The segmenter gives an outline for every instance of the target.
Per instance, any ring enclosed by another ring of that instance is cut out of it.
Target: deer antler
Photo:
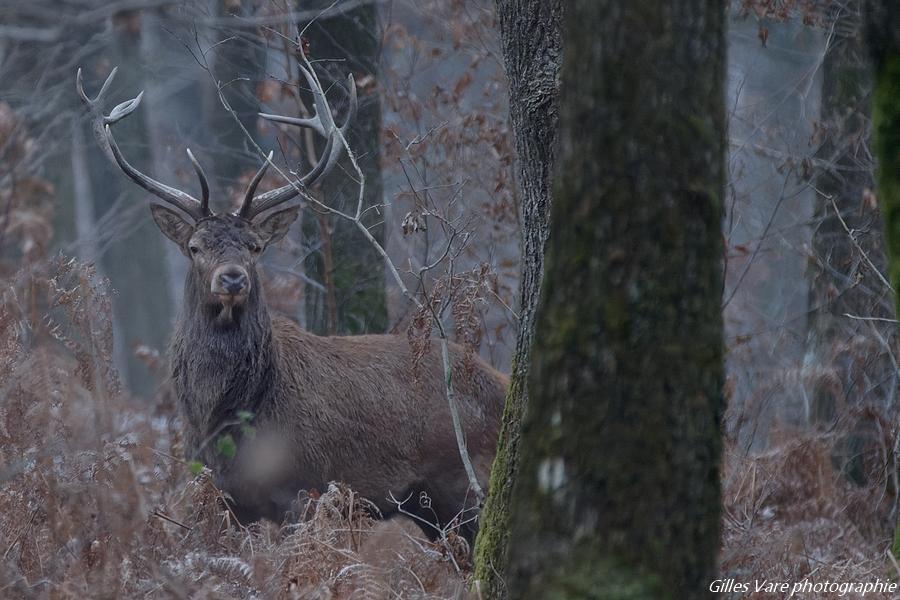
[[[203,200],[199,201],[187,193],[152,179],[128,163],[119,149],[112,134],[110,126],[131,114],[139,105],[143,96],[143,91],[136,98],[121,103],[114,107],[108,116],[102,113],[103,102],[118,69],[117,67],[112,70],[95,98],[92,99],[84,92],[82,70],[78,69],[76,77],[76,88],[80,97],[89,109],[92,127],[96,140],[108,158],[115,162],[124,173],[136,183],[151,193],[197,220],[211,214],[209,208],[209,186],[204,172],[188,148],[187,152],[190,160],[200,180]]]
[[[297,118],[263,113],[259,113],[261,117],[271,121],[312,129],[327,139],[327,143],[323,152],[313,169],[298,181],[254,197],[256,187],[268,167],[271,156],[266,160],[250,184],[239,212],[239,216],[251,220],[258,215],[297,196],[301,190],[312,186],[333,168],[339,159],[345,143],[344,139],[355,116],[358,108],[357,90],[352,74],[348,75],[349,95],[349,106],[345,122],[339,128],[335,123],[324,91],[311,66],[307,63],[309,68],[299,65],[312,93],[315,115],[310,118]]]

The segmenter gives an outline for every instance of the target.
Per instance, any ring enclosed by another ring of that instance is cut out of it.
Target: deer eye
[[[199,246],[195,245],[190,245],[189,247],[189,251],[190,251],[192,255],[197,255],[200,251],[200,250]]]
[[[249,247],[250,251],[255,254],[261,252],[262,248],[261,246],[255,243],[251,243]]]

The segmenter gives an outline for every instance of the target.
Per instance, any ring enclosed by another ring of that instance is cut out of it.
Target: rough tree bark
[[[537,318],[528,405],[523,426],[518,474],[511,500],[508,584],[511,598],[705,598],[715,570],[720,514],[719,473],[723,373],[721,216],[724,179],[724,37],[726,4],[716,0],[653,1],[577,0],[566,6],[561,105],[561,167],[556,182],[544,282]]]
[[[496,7],[499,18],[503,53],[509,84],[510,117],[516,140],[522,238],[517,340],[496,459],[493,464],[488,498],[480,517],[479,535],[475,547],[475,578],[485,597],[496,598],[505,595],[504,579],[509,527],[508,507],[517,470],[521,418],[527,402],[527,379],[534,328],[534,320],[543,271],[543,259],[549,228],[548,222],[558,121],[558,95],[559,73],[562,59],[561,4],[560,0],[498,0]]]
[[[900,311],[900,295],[896,291],[900,277],[900,104],[898,100],[900,96],[900,5],[893,0],[867,0],[867,39],[874,65],[874,79],[872,112],[874,153],[876,161],[876,194],[884,216],[890,278],[895,290],[895,309]],[[893,555],[900,558],[900,527],[896,527],[892,549]],[[898,458],[895,447],[895,469]]]

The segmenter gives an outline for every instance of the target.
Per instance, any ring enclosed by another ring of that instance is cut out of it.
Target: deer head
[[[166,203],[150,206],[154,221],[165,236],[175,243],[191,263],[189,281],[204,312],[221,323],[231,323],[250,298],[258,292],[257,261],[267,247],[284,237],[298,215],[300,207],[296,205],[283,208],[283,204],[299,195],[303,195],[336,164],[346,143],[345,135],[357,109],[356,89],[352,74],[349,78],[349,110],[344,124],[339,127],[335,124],[325,93],[310,63],[298,65],[312,91],[315,113],[312,118],[296,118],[260,113],[261,118],[311,129],[327,139],[324,151],[313,168],[297,180],[257,196],[256,189],[272,161],[273,152],[269,153],[249,185],[240,209],[235,212],[214,214],[210,209],[209,186],[203,169],[189,148],[186,153],[200,181],[201,199],[157,181],[138,170],[125,159],[112,134],[111,125],[132,113],[141,102],[143,91],[134,99],[119,104],[107,115],[102,114],[102,102],[117,71],[113,69],[96,98],[91,99],[84,91],[81,68],[77,71],[76,84],[78,94],[91,111],[94,132],[102,149],[130,179]]]

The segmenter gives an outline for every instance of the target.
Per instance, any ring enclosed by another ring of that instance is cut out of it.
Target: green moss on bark
[[[529,383],[529,402],[522,429],[517,482],[511,497],[508,582],[510,598],[698,598],[708,596],[719,542],[719,468],[723,378],[721,217],[724,182],[724,4],[710,0],[625,2],[609,0],[577,0],[567,5],[561,113],[561,155]]]
[[[876,74],[876,80],[873,98],[873,122],[875,155],[878,162],[876,173],[877,194],[884,215],[889,259],[889,270],[890,278],[895,290],[900,282],[900,102],[900,50],[894,50],[883,57]],[[895,530],[892,552],[895,557],[900,558],[900,522]],[[900,294],[895,293],[895,302],[900,311]]]
[[[884,56],[876,73],[876,81],[873,96],[873,121],[875,157],[878,163],[876,174],[877,193],[884,215],[889,255],[889,273],[895,289],[900,281],[900,101],[900,51],[895,50]],[[895,295],[895,300],[900,308],[900,295]]]
[[[900,526],[895,528],[894,536],[891,548],[891,552],[895,558],[900,558]]]
[[[889,273],[895,292],[896,309],[900,311],[900,298],[896,292],[900,276],[900,104],[898,100],[900,96],[900,4],[893,0],[866,0],[866,38],[875,68],[872,115],[873,129],[873,145],[876,162],[876,193],[884,216],[887,241]],[[895,526],[895,533],[892,551],[895,557],[900,558],[900,521]]]
[[[517,474],[521,421],[528,402],[527,383],[535,315],[543,273],[543,257],[549,229],[548,222],[558,121],[558,81],[562,52],[561,26],[562,0],[497,0],[504,60],[509,81],[510,115],[516,141],[522,239],[521,277],[519,299],[519,327],[496,458],[492,467],[488,498],[480,518],[479,536],[476,541],[474,578],[484,598],[498,599],[506,596],[506,576],[510,522],[509,507]]]
[[[529,592],[529,597],[551,600],[640,600],[666,597],[664,586],[656,575],[642,570],[635,570],[628,562],[609,557],[597,561],[598,550],[590,544],[585,544],[571,554],[544,578],[537,582]]]
[[[503,565],[499,563],[505,559],[509,535],[509,505],[512,489],[509,477],[511,462],[515,460],[518,451],[519,427],[521,420],[521,403],[517,400],[523,397],[525,381],[523,377],[517,375],[518,369],[515,361],[511,367],[512,376],[507,394],[497,451],[492,467],[489,485],[490,492],[481,514],[478,536],[474,551],[474,580],[479,582],[483,594],[490,598],[501,597],[505,592],[502,581],[496,578],[495,574],[501,572]]]

